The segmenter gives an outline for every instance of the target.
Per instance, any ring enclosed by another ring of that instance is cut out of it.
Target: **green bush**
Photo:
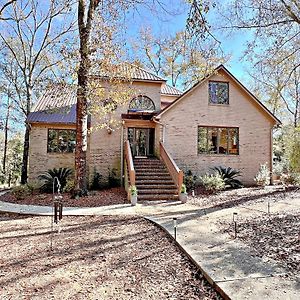
[[[62,192],[71,193],[74,191],[75,185],[74,179],[68,179],[65,186],[63,190],[64,191]]]
[[[117,172],[116,168],[112,168],[114,169],[109,169],[108,182],[109,187],[116,187],[120,186],[120,180],[117,174]]]
[[[241,172],[230,167],[217,166],[212,168],[215,172],[221,176],[224,181],[225,185],[225,188],[239,188],[243,187],[243,185],[240,180],[237,179],[237,177],[241,176]]]
[[[94,169],[94,172],[92,180],[90,185],[90,189],[95,190],[99,190],[103,188],[104,186],[102,182],[103,177],[100,173],[95,170],[97,169]]]
[[[200,179],[201,183],[206,190],[211,191],[217,191],[222,190],[225,188],[225,184],[224,180],[220,174],[216,173],[214,174],[206,174],[202,176],[200,176]]]
[[[17,200],[21,200],[26,198],[27,197],[31,196],[33,194],[34,190],[32,186],[28,184],[24,184],[26,185],[15,186],[12,190],[12,194],[16,197]]]
[[[289,185],[300,185],[300,174],[298,173],[290,173],[286,174],[283,174],[280,179],[282,184]]]
[[[268,185],[270,182],[270,169],[268,167],[267,163],[263,164],[261,164],[258,172],[254,179],[257,184],[257,185],[262,186]]]
[[[193,175],[192,171],[190,170],[184,172],[184,183],[186,187],[187,190],[189,191],[195,189],[197,182],[197,176]]]
[[[42,182],[41,191],[46,192],[52,192],[53,190],[53,182],[55,177],[57,177],[60,183],[60,190],[63,191],[68,179],[70,178],[73,173],[73,171],[69,168],[58,168],[60,169],[52,168],[54,169],[50,169],[47,171],[38,176],[38,179]],[[58,189],[58,185],[56,179],[55,181],[55,191],[56,193]]]

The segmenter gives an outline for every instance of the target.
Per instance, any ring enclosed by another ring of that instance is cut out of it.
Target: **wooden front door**
[[[139,156],[153,156],[154,154],[154,128],[128,128],[128,138],[131,148],[132,153],[134,157]]]

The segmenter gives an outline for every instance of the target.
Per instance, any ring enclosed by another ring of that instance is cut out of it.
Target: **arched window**
[[[143,95],[140,95],[132,99],[129,105],[129,111],[155,111],[155,106],[153,101],[148,97]]]

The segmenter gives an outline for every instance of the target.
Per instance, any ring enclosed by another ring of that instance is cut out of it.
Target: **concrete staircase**
[[[138,200],[178,200],[177,189],[168,171],[163,162],[156,158],[134,158],[134,166],[136,173],[136,184],[138,191]]]

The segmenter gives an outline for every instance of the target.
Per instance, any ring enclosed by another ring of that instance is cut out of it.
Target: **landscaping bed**
[[[203,207],[228,208],[240,205],[245,205],[269,201],[274,202],[284,200],[288,201],[289,199],[296,198],[300,198],[300,189],[294,186],[290,186],[285,188],[282,186],[268,186],[264,188],[262,187],[252,187],[236,189],[232,189],[214,193],[209,193],[201,188],[195,191],[195,197],[189,196],[188,199],[188,203]]]
[[[63,217],[61,224],[61,233],[51,233],[51,217],[28,217],[20,219],[11,215],[0,215],[1,226],[0,283],[1,299],[16,299],[20,297],[24,299],[108,299],[112,300],[141,299],[222,299],[207,282],[190,261],[183,255],[175,244],[161,229],[139,217],[105,217],[101,216],[83,217]],[[50,248],[52,238],[52,251]]]
[[[237,238],[241,240],[251,247],[254,254],[260,257],[270,258],[278,262],[285,267],[289,273],[300,275],[300,234],[299,230],[300,226],[300,214],[295,212],[296,213],[265,214],[258,217],[246,219],[238,222],[238,229]],[[223,232],[227,232],[228,234],[233,235],[233,224],[223,224]]]
[[[128,203],[126,191],[122,188],[117,187],[98,191],[90,191],[88,196],[77,199],[72,198],[70,193],[63,193],[63,202],[64,206],[75,207],[94,207],[110,205]],[[0,201],[10,202],[11,203],[31,205],[52,206],[53,202],[52,194],[42,193],[36,192],[32,195],[27,196],[22,199],[18,199],[14,196],[12,192],[8,192],[0,196]]]

